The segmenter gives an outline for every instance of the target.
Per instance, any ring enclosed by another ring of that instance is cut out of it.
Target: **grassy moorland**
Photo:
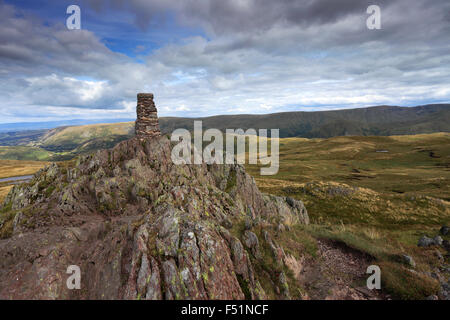
[[[288,138],[280,140],[280,170],[276,176],[260,176],[258,166],[247,166],[247,170],[253,175],[260,189],[264,192],[301,199],[306,205],[311,220],[311,226],[293,226],[289,237],[295,239],[295,243],[303,243],[313,256],[317,239],[332,239],[369,254],[375,259],[382,269],[382,279],[384,288],[395,297],[409,299],[422,298],[436,291],[436,282],[420,273],[432,271],[439,263],[436,248],[425,249],[417,247],[417,241],[423,235],[436,236],[441,225],[450,223],[450,134],[444,133],[409,136],[373,137],[339,137],[327,139],[312,139]],[[409,271],[399,258],[403,253],[413,257],[417,264],[416,273]],[[290,239],[284,239],[288,245]]]

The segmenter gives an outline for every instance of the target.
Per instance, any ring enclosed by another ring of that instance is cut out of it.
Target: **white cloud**
[[[331,13],[329,8],[315,6],[315,1],[307,2],[306,11],[316,15],[309,17],[290,1],[265,2],[266,8],[256,8],[256,2],[251,0],[209,4],[209,8],[198,1],[191,0],[192,8],[169,1],[131,1],[123,6],[136,11],[138,23],[145,26],[145,17],[151,20],[158,11],[174,10],[181,22],[200,25],[209,32],[207,36],[186,37],[182,43],[170,43],[142,57],[143,63],[108,49],[94,33],[88,30],[66,31],[63,25],[45,26],[40,21],[16,14],[13,7],[0,4],[0,115],[3,122],[24,117],[109,117],[134,117],[136,92],[154,92],[160,115],[167,116],[204,116],[225,113],[262,113],[284,111],[360,107],[379,104],[408,105],[437,100],[450,102],[450,37],[449,22],[441,10],[449,7],[445,2],[439,2],[440,6],[424,8],[424,1],[393,1],[382,11],[384,24],[382,32],[368,31],[365,27],[365,10],[361,13],[347,1],[348,9],[336,8]],[[220,12],[235,16],[218,16]],[[218,8],[219,12],[211,12],[212,8]],[[296,22],[295,15],[303,19]],[[267,24],[261,29],[264,18]],[[191,11],[198,7],[198,12]]]

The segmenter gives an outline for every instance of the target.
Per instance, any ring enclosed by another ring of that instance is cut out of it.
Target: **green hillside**
[[[400,107],[384,106],[332,111],[310,112],[291,112],[260,115],[225,115],[194,119],[188,118],[160,118],[160,125],[163,132],[171,132],[177,128],[185,128],[189,130],[193,129],[193,120],[202,120],[204,128],[217,128],[223,130],[229,128],[280,129],[280,137],[326,138],[330,137],[351,135],[374,136],[381,136],[415,134],[439,132],[450,132],[450,105],[443,104],[412,107]]]
[[[0,146],[0,159],[9,160],[26,160],[43,161],[50,160],[54,158],[54,153],[38,147],[24,146]]]
[[[210,128],[227,129],[249,128],[260,129],[280,129],[280,137],[327,138],[341,136],[379,136],[423,134],[438,132],[450,132],[450,105],[428,105],[408,108],[404,107],[391,107],[385,106],[345,110],[317,112],[294,112],[259,115],[226,115],[194,119],[190,118],[181,118],[163,117],[159,119],[161,131],[165,134],[169,134],[179,128],[193,129],[193,120],[203,120],[203,130]],[[75,155],[100,149],[112,147],[119,142],[129,138],[134,134],[134,122],[124,122],[120,123],[61,127],[49,130],[40,130],[6,133],[0,133],[0,146],[3,146],[0,155],[0,159],[37,160],[65,160],[73,158]]]
[[[113,146],[117,143],[132,136],[134,133],[134,123],[130,122],[125,123],[101,124],[78,126],[62,127],[50,130],[37,141],[36,145],[41,147],[47,150],[56,152],[73,151],[79,152],[88,151],[100,148],[108,148]]]

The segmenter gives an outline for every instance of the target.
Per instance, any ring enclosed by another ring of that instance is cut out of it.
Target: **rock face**
[[[0,211],[0,270],[0,299],[238,299],[289,298],[290,294],[284,264],[285,254],[281,245],[271,236],[282,225],[307,224],[309,219],[306,210],[300,201],[261,194],[252,177],[247,174],[241,165],[174,165],[171,159],[171,144],[168,138],[159,136],[155,130],[152,138],[142,139],[151,133],[144,129],[145,120],[136,122],[138,137],[122,142],[112,149],[81,156],[71,165],[53,164],[38,172],[30,182],[13,188]],[[69,290],[65,284],[69,276],[66,272],[69,265],[78,265],[81,271],[81,290]],[[139,96],[141,120],[148,117],[147,102],[151,101],[150,96]]]
[[[153,100],[153,93],[139,93],[137,96],[137,119],[135,125],[135,132],[137,137],[142,138],[146,138],[151,137],[160,136],[160,131],[158,122],[157,111],[155,104]]]
[[[439,236],[433,237],[435,238],[430,238],[426,236],[422,236],[419,240],[418,242],[418,246],[421,247],[438,246],[442,245],[443,241],[443,239]]]

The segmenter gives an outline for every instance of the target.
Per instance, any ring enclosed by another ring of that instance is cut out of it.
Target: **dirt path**
[[[366,274],[367,266],[371,265],[373,259],[367,255],[351,248],[342,243],[325,240],[318,240],[318,258],[314,259],[310,258],[303,261],[303,267],[298,276],[299,281],[301,285],[307,291],[306,299],[347,300],[371,300],[386,299],[387,297],[375,290],[368,290],[366,286],[366,279],[370,275]]]

